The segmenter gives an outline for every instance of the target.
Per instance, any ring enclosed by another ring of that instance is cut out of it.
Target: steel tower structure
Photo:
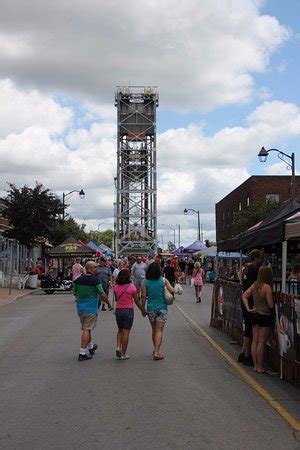
[[[157,185],[156,162],[156,109],[159,104],[159,99],[157,87],[149,86],[117,86],[115,96],[115,105],[117,109],[117,125],[118,129],[117,140],[117,176],[115,180],[116,187],[115,210],[115,250],[118,255],[131,254],[155,254],[157,250]]]

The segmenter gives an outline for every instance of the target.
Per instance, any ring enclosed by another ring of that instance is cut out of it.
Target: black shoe
[[[78,361],[83,361],[92,359],[92,355],[90,355],[92,354],[88,355],[84,354],[86,355],[79,354],[78,359]]]
[[[98,346],[97,344],[94,344],[92,349],[89,349],[89,351],[90,355],[94,355],[95,351],[97,350]]]
[[[104,307],[101,308],[102,311],[106,311],[106,308]]]
[[[243,363],[243,365],[248,366],[254,366],[253,360],[251,355],[250,355],[247,357],[244,356]]]
[[[240,353],[237,360],[239,363],[243,363],[244,359],[244,353],[242,353],[244,352]]]

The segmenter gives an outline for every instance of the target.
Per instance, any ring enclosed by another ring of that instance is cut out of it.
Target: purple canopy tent
[[[184,248],[184,252],[187,253],[193,253],[198,252],[204,250],[208,249],[207,248],[203,242],[199,240],[197,240],[188,246]]]
[[[175,256],[183,256],[187,255],[187,253],[184,248],[183,246],[180,247],[172,251],[172,254]]]

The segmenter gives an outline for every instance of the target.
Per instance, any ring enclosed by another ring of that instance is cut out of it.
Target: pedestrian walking
[[[254,371],[265,374],[266,370],[264,367],[264,355],[265,345],[274,324],[272,312],[274,307],[273,294],[272,295],[273,274],[272,269],[268,267],[260,267],[258,272],[257,281],[243,294],[242,299],[247,312],[252,315],[252,327],[253,335],[251,347],[251,352],[254,365]],[[250,306],[249,297],[253,297],[254,305]]]
[[[179,281],[183,284],[186,284],[186,274],[187,262],[184,258],[179,261],[180,275]]]
[[[171,261],[169,258],[166,262],[166,264],[163,270],[163,273],[165,277],[174,288],[175,285],[176,278],[175,273],[175,268],[172,264],[171,266]]]
[[[78,361],[82,361],[91,359],[95,352],[98,346],[92,342],[92,331],[96,326],[99,309],[98,303],[100,297],[103,302],[107,303],[111,309],[111,306],[109,300],[95,274],[95,261],[88,261],[85,266],[86,274],[81,274],[74,282],[73,292],[76,298],[77,308],[82,330],[80,350],[78,358]]]
[[[146,274],[146,278],[142,286],[142,304],[144,308],[147,300],[147,313],[152,329],[152,339],[154,348],[153,355],[154,360],[162,360],[164,358],[160,352],[163,336],[164,327],[167,320],[168,309],[164,294],[165,285],[171,294],[174,294],[174,290],[169,281],[162,278],[160,265],[156,263],[149,264]]]
[[[96,275],[98,279],[99,283],[101,283],[103,289],[107,296],[108,298],[109,296],[109,289],[111,284],[112,286],[112,274],[111,269],[107,264],[106,258],[105,257],[101,257],[99,261],[99,265],[96,266]],[[106,304],[102,302],[102,307],[100,308],[104,311],[106,310],[105,305]]]
[[[127,269],[122,269],[119,273],[116,279],[116,284],[114,288],[114,292],[116,300],[116,320],[118,328],[117,341],[116,358],[124,360],[129,359],[129,355],[126,353],[128,345],[130,330],[131,330],[134,318],[134,302],[145,317],[147,314],[138,297],[137,290],[133,283],[131,281],[130,271]]]
[[[191,287],[191,281],[193,273],[194,267],[194,262],[192,258],[190,258],[187,263],[187,267],[186,270],[188,283]]]
[[[244,324],[244,332],[242,352],[238,355],[238,362],[242,363],[245,365],[252,366],[253,362],[251,354],[252,332],[252,316],[247,310],[245,306],[243,301],[241,301],[241,307],[243,316]],[[257,279],[258,272],[263,260],[263,255],[262,251],[258,249],[254,249],[249,253],[250,259],[250,263],[245,266],[242,273],[242,286],[243,292],[246,292],[253,284]],[[254,304],[253,296],[250,296],[248,300],[249,304],[249,308],[252,309]]]
[[[136,262],[132,265],[131,272],[133,282],[137,290],[138,296],[140,298],[141,291],[141,287],[142,283],[145,278],[146,270],[147,270],[147,266],[144,262],[143,264],[142,258],[141,256],[137,256]]]
[[[201,294],[203,283],[204,275],[204,271],[201,267],[199,261],[195,262],[193,271],[192,275],[194,279],[194,286],[196,299],[196,303],[201,303]]]
[[[80,275],[84,273],[84,268],[81,264],[81,258],[79,257],[78,256],[75,260],[75,262],[72,267],[72,281],[74,282]]]

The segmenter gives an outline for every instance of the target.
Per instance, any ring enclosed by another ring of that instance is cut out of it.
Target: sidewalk
[[[202,303],[198,304],[195,303],[194,289],[183,285],[184,291],[183,296],[176,296],[176,303],[185,313],[189,318],[193,320],[211,337],[236,361],[241,349],[240,345],[235,345],[230,337],[220,330],[210,327],[211,301],[213,286],[212,284],[206,284],[203,289],[202,296]],[[300,388],[280,379],[278,374],[270,375],[266,375],[256,374],[251,367],[242,366],[250,375],[277,401],[293,415],[295,419],[300,420]],[[203,339],[203,336],[199,334],[199,339]]]
[[[28,289],[21,290],[15,289],[11,289],[11,293],[9,296],[9,288],[0,287],[0,308],[12,302],[21,297],[24,297],[28,295],[33,293],[33,291]]]

